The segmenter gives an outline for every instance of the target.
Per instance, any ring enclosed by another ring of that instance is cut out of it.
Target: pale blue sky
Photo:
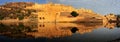
[[[76,8],[81,8],[92,9],[94,12],[102,14],[107,14],[111,13],[120,14],[120,0],[49,0],[50,2],[63,4],[68,5],[70,5]],[[3,4],[7,2],[33,2],[42,3],[46,3],[49,1],[47,0],[0,0],[0,4]]]
[[[59,3],[69,5],[71,5],[76,8],[82,8],[91,9],[96,12],[102,14],[107,14],[111,13],[120,14],[120,0],[50,0],[55,3]]]
[[[48,1],[44,0],[0,0],[0,4],[3,4],[7,2],[31,2],[42,3],[46,3]]]

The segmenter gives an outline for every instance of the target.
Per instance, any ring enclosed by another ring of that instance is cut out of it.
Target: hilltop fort
[[[80,8],[81,9],[76,9],[71,6],[69,6],[61,4],[55,4],[51,3],[41,4],[29,2],[9,2],[11,3],[7,3],[3,5],[0,5],[0,21],[4,22],[7,21],[13,21],[14,19],[14,22],[22,21],[23,22],[29,21],[42,22],[98,22],[96,23],[101,22],[105,23],[108,22],[110,20],[116,20],[116,15],[112,14],[104,16],[100,14],[96,13],[90,9]]]

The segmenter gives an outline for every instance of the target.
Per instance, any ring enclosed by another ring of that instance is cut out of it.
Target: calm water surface
[[[120,41],[120,27],[119,29],[120,24],[118,23],[109,23],[105,25],[102,24],[104,23],[0,23],[0,41],[8,42],[12,41],[15,42],[13,41],[22,42],[36,42],[34,41],[43,42],[109,42]]]

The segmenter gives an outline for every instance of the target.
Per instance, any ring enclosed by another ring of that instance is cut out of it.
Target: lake
[[[0,23],[0,41],[7,42],[11,42],[9,41],[14,42],[36,42],[34,41],[39,42],[112,42],[119,41],[120,39],[120,30],[119,25],[120,27],[119,23],[108,23],[105,25],[102,24],[104,23],[40,23],[28,22],[24,23],[18,22],[20,23],[15,22],[17,23],[11,22],[12,23],[7,22],[9,23]]]

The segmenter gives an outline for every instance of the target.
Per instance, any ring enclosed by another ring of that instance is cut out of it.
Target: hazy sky
[[[44,0],[0,0],[0,4],[3,4],[7,2],[33,2],[42,3],[46,3],[48,1]]]
[[[59,3],[69,5],[71,5],[76,8],[82,8],[91,9],[96,12],[99,13],[103,14],[107,14],[111,13],[120,14],[120,0],[50,0],[55,3]]]
[[[91,9],[96,12],[102,14],[107,14],[111,13],[120,14],[120,0],[49,0],[50,2],[57,3],[65,4],[66,5],[70,5],[76,8],[82,8]],[[49,1],[45,0],[0,0],[0,4],[2,4],[8,2],[22,2],[20,1],[25,2],[33,2],[42,3],[46,3]]]

